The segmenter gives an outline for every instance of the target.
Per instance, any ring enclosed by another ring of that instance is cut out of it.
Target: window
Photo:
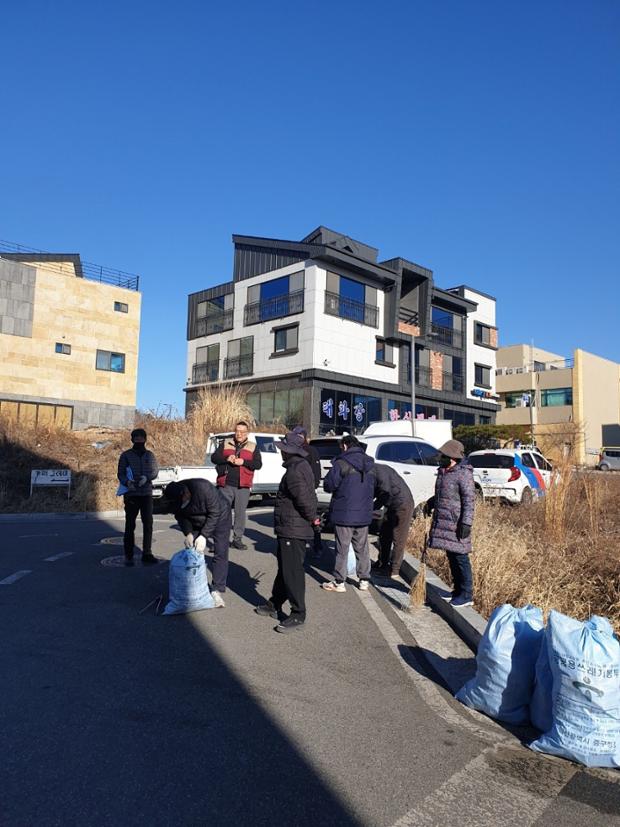
[[[97,350],[96,355],[96,369],[101,370],[121,373],[125,372],[125,354],[100,350]]]
[[[304,287],[305,275],[303,270],[295,273],[265,282],[247,287],[247,303],[244,310],[244,324],[247,325],[298,313],[304,311]]]
[[[536,468],[535,464],[531,454],[527,453],[523,453],[521,457],[522,464],[526,467],[531,468]]]
[[[325,301],[325,312],[330,315],[339,316],[366,325],[377,328],[378,324],[377,289],[352,279],[328,271]]]
[[[542,390],[541,393],[541,406],[545,407],[560,406],[570,406],[573,402],[573,397],[572,388],[568,387],[566,388],[562,388]]]
[[[302,388],[278,391],[270,391],[248,394],[246,399],[256,421],[266,425],[274,423],[284,424],[288,429],[301,423],[303,419],[303,412],[304,392]]]
[[[253,371],[253,336],[250,336],[228,341],[228,346],[227,357],[225,361],[225,378],[233,378],[252,375]]]
[[[418,450],[418,443],[412,441],[394,441],[381,444],[376,450],[376,461],[384,461],[421,465],[423,461]]]
[[[376,356],[375,361],[378,363],[389,364],[393,364],[393,346],[386,343],[384,339],[376,338]]]
[[[474,332],[474,340],[476,344],[491,346],[491,328],[488,326],[481,323],[476,322]]]
[[[114,312],[128,313],[128,305],[129,304],[116,301],[114,303]]]
[[[488,454],[469,455],[467,462],[475,468],[508,469],[514,467],[514,455],[499,454],[487,453]]]
[[[195,320],[191,337],[196,338],[232,329],[233,325],[234,293],[224,295],[196,302]]]
[[[475,385],[478,386],[489,388],[491,387],[490,380],[491,382],[491,367],[479,364],[475,364]]]
[[[257,436],[256,441],[257,446],[262,455],[264,453],[269,453],[278,454],[278,450],[273,437]]]
[[[479,424],[484,425],[486,425],[491,424],[491,416],[481,415],[479,417]]]
[[[298,348],[298,336],[299,326],[296,324],[290,326],[274,329],[274,351],[272,355],[278,355],[297,352]]]
[[[429,444],[420,441],[417,445],[423,464],[426,465],[435,467],[439,465],[439,458],[440,454],[438,450]]]
[[[210,381],[216,381],[219,377],[220,344],[217,343],[212,345],[198,347],[196,350],[196,361],[193,370],[193,382],[198,383]]]
[[[539,454],[535,454],[533,455],[539,469],[546,471],[552,471],[552,467],[550,463],[549,463]]]
[[[436,306],[431,306],[431,328],[435,336],[436,341],[443,343],[456,348],[462,348],[463,344],[462,332],[463,328],[463,317]]]
[[[530,407],[531,393],[530,391],[516,391],[514,392],[506,393],[504,397],[505,405],[507,408],[526,407]]]
[[[71,345],[63,343],[57,342],[55,345],[55,352],[59,354],[71,355]]]
[[[471,413],[468,413],[452,409],[444,408],[444,418],[452,421],[453,428],[459,425],[475,425],[475,415]]]

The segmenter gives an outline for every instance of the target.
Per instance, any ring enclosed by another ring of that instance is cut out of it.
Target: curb
[[[91,512],[63,512],[0,514],[0,523],[23,522],[52,522],[65,520],[72,521],[79,521],[109,519],[124,519],[124,512],[121,510],[111,510],[113,511]]]
[[[467,607],[457,610],[441,597],[441,593],[451,592],[451,588],[444,583],[427,565],[426,572],[426,584],[427,602],[455,631],[475,654],[488,622],[472,607]],[[420,570],[420,560],[406,552],[399,573],[409,585],[413,580]]]

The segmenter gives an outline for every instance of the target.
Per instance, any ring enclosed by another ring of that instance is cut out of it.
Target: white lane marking
[[[30,570],[20,570],[9,576],[0,581],[0,585],[10,585],[14,583],[23,577],[33,572]]]
[[[442,719],[453,726],[468,730],[477,737],[491,743],[504,742],[519,743],[518,739],[493,722],[480,716],[482,726],[467,718],[450,705],[437,685],[423,674],[423,669],[418,660],[411,651],[411,647],[404,642],[394,627],[385,616],[375,601],[371,593],[354,589],[403,669],[407,677],[411,680],[423,701]],[[405,660],[400,650],[403,645],[407,647],[410,664]]]
[[[18,538],[21,539],[27,538],[50,537],[54,537],[61,536],[57,533],[46,533],[42,534],[35,534],[19,535]]]
[[[564,761],[541,761],[529,751],[501,745],[487,748],[396,822],[392,827],[433,827],[437,825],[458,823],[459,827],[484,827],[488,825],[501,825],[505,827],[526,827],[535,823],[554,801],[577,770],[576,766]]]
[[[70,556],[74,553],[72,552],[63,552],[55,555],[49,556],[51,557],[44,558],[44,561],[49,562],[53,562],[66,557]]]

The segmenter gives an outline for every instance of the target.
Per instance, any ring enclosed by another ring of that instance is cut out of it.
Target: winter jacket
[[[184,486],[189,489],[191,496],[189,503],[183,508],[178,508],[174,515],[184,535],[192,534],[196,537],[201,535],[207,538],[211,536],[217,524],[221,521],[230,517],[230,506],[222,495],[213,484],[202,478],[182,480]]]
[[[256,443],[249,440],[239,444],[232,436],[223,440],[211,456],[211,460],[217,467],[217,485],[221,487],[226,486],[237,488],[251,488],[254,472],[262,467],[262,457]],[[228,456],[234,456],[242,458],[244,462],[242,466],[231,465],[227,461]]]
[[[332,494],[329,513],[332,525],[355,526],[371,525],[373,517],[373,503],[376,475],[374,460],[367,456],[362,448],[354,446],[345,451],[332,461],[332,467],[324,479],[324,491]]]
[[[308,454],[306,461],[310,464],[314,477],[315,485],[315,489],[320,485],[321,479],[321,469],[320,456],[318,450],[313,446],[309,444],[305,444],[304,449]]]
[[[314,537],[313,522],[317,517],[317,501],[312,470],[306,458],[296,455],[292,455],[282,463],[286,470],[281,480],[276,497],[274,512],[274,526],[276,536],[285,538],[309,540]]]
[[[392,467],[379,463],[375,463],[376,480],[375,485],[375,508],[384,506],[392,510],[397,510],[407,506],[413,508],[414,504],[412,495],[408,486],[404,480]]]
[[[127,497],[142,496],[152,496],[152,481],[157,477],[159,470],[158,464],[154,454],[147,449],[141,456],[132,448],[125,451],[120,455],[118,464],[117,477],[122,485],[128,486],[127,468],[131,468],[135,488],[131,488],[126,494]],[[137,485],[141,476],[146,476],[146,483],[142,486]]]
[[[433,517],[428,546],[450,552],[467,553],[472,551],[471,535],[465,539],[458,539],[457,528],[460,524],[472,526],[474,514],[475,490],[472,467],[465,459],[452,468],[447,469],[439,468],[435,489]]]

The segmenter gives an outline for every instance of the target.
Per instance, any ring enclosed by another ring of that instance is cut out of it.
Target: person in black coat
[[[314,477],[307,456],[303,436],[289,431],[282,441],[275,442],[283,455],[284,475],[281,480],[274,507],[274,526],[278,544],[277,549],[278,571],[273,585],[271,599],[254,610],[260,615],[276,618],[287,600],[291,608],[290,616],[279,623],[275,631],[286,633],[302,628],[306,618],[304,561],[306,542],[313,538],[313,526],[319,523],[317,512],[317,499],[314,487]]]
[[[293,428],[293,433],[300,434],[304,439],[304,443],[303,447],[308,455],[306,459],[310,466],[314,475],[315,489],[319,487],[321,483],[322,471],[319,452],[314,446],[309,443],[306,429],[303,426],[299,425]],[[318,558],[322,553],[321,523],[314,527],[314,555]]]
[[[393,578],[398,577],[405,551],[405,547],[414,512],[414,501],[410,490],[404,479],[390,466],[375,463],[376,480],[375,485],[375,509],[385,507],[386,511],[379,535],[380,551],[379,558],[372,568],[376,574],[387,575]]]
[[[229,561],[229,537],[232,521],[230,505],[227,500],[213,484],[202,478],[196,478],[171,483],[165,488],[164,496],[169,508],[174,515],[185,538],[184,542],[185,548],[193,548],[200,553],[205,553],[208,537],[214,540],[214,553],[212,577],[212,594],[216,607],[225,607],[222,595],[225,594]]]

